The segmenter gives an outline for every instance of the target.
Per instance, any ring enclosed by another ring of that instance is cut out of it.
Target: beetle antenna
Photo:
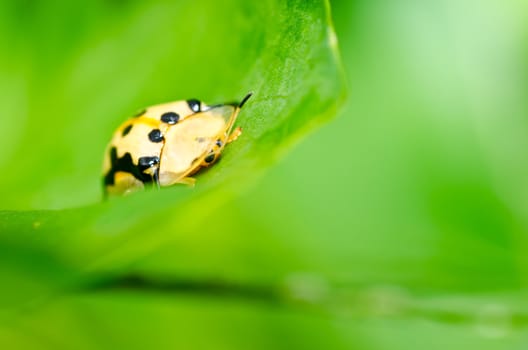
[[[248,99],[252,96],[253,92],[249,92],[242,100],[242,101],[239,103],[238,108],[242,108],[242,106],[246,103]]]

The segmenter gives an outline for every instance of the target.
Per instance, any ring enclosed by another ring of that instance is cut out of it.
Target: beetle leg
[[[191,187],[194,187],[196,182],[196,179],[192,177],[185,177],[181,179],[177,182],[179,183],[187,185]]]
[[[156,186],[159,191],[160,187],[159,172],[159,167],[155,169],[153,173],[153,179]]]
[[[242,130],[241,127],[238,127],[234,129],[228,137],[227,139],[227,143],[230,143],[234,141],[242,134]]]

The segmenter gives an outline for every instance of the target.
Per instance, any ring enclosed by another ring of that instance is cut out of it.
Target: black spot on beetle
[[[154,182],[158,183],[159,161],[159,157],[155,156],[151,157],[143,157],[139,158],[139,164],[135,165],[130,153],[126,153],[120,158],[117,157],[117,148],[113,146],[110,150],[110,156],[111,166],[109,171],[104,177],[104,186],[115,185],[115,174],[118,172],[125,172],[131,174],[138,180],[145,184],[148,184]],[[143,171],[154,167],[153,175],[147,174]]]
[[[191,110],[196,113],[196,112],[200,112],[201,108],[200,106],[201,104],[199,100],[195,99],[191,99],[187,100],[188,105]]]
[[[153,129],[148,135],[149,140],[154,143],[158,143],[163,141],[163,136],[160,130],[158,129]]]
[[[215,158],[215,154],[213,153],[209,154],[207,157],[206,156],[204,160],[206,163],[210,163],[213,162]]]
[[[175,124],[179,121],[180,117],[179,114],[178,114],[174,112],[167,112],[163,114],[162,113],[161,120],[162,121],[168,124]]]
[[[142,172],[159,164],[160,161],[158,156],[144,156],[144,157],[140,157],[138,160],[138,166],[139,168]]]
[[[122,133],[122,137],[126,136],[131,130],[133,128],[133,124],[131,124],[127,126],[123,129]]]
[[[222,147],[223,145],[223,144],[221,140],[219,139],[217,139],[215,144],[217,145],[215,146]]]
[[[159,168],[160,158],[156,156],[143,156],[145,157],[140,157],[138,160],[138,167],[140,171],[144,174],[145,170],[154,168],[153,169],[151,178],[151,182],[153,182],[157,184],[158,190],[160,186],[159,179]]]

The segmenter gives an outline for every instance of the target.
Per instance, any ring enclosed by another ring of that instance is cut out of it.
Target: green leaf
[[[24,34],[19,43],[0,62],[4,62],[2,75],[12,79],[0,90],[7,106],[6,115],[14,116],[5,120],[5,133],[1,167],[5,182],[12,186],[3,195],[2,209],[56,209],[98,202],[100,198],[100,173],[102,154],[112,132],[122,121],[142,107],[167,101],[197,97],[209,103],[216,103],[240,99],[250,90],[254,95],[240,117],[239,124],[246,131],[237,146],[226,152],[223,163],[206,177],[216,178],[227,170],[238,174],[246,167],[262,167],[292,140],[309,128],[331,117],[343,98],[343,79],[337,61],[336,49],[323,5],[316,1],[300,5],[296,2],[245,4],[232,0],[219,5],[174,3],[161,1],[150,4],[130,4],[117,10],[108,4],[87,4],[86,12],[51,5],[22,12],[19,19],[14,8],[1,12],[8,19],[17,19],[7,40],[16,41],[21,27]],[[74,22],[76,30],[67,30]],[[235,162],[239,164],[236,169],[231,164]],[[268,22],[262,21],[273,14]]]
[[[0,54],[0,92],[6,114],[14,117],[2,120],[0,169],[5,183],[0,221],[0,272],[3,282],[0,291],[0,343],[13,348],[145,348],[157,341],[157,347],[191,347],[200,336],[200,327],[207,325],[211,339],[198,341],[201,348],[244,347],[254,343],[261,324],[275,335],[273,340],[263,338],[262,347],[297,347],[307,343],[318,349],[336,332],[333,326],[316,312],[306,319],[303,312],[283,307],[290,298],[290,292],[282,293],[284,279],[294,268],[295,260],[275,260],[273,241],[265,241],[263,267],[244,265],[246,251],[238,251],[236,240],[252,237],[242,228],[222,236],[213,223],[204,226],[210,214],[254,185],[264,172],[309,131],[334,116],[344,99],[343,77],[327,1],[264,1],[251,3],[235,0],[221,2],[182,3],[169,1],[135,2],[36,3],[22,7],[16,0],[1,3],[2,38],[8,48]],[[175,187],[102,202],[100,183],[103,151],[114,128],[138,108],[166,101],[196,97],[210,103],[241,99],[249,90],[255,93],[239,115],[238,124],[243,127],[243,135],[225,150],[221,162],[198,176],[196,188]],[[171,258],[179,271],[142,268],[144,259],[166,244],[176,243],[200,249],[197,255],[180,251]],[[231,325],[241,327],[250,323],[253,334],[241,338]],[[281,341],[281,332],[296,332],[290,343]],[[344,341],[335,339],[337,349]],[[175,329],[184,334],[173,335]],[[223,327],[209,329],[220,323]]]

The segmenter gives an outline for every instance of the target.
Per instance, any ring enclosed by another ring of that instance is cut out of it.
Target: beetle
[[[213,105],[207,105],[196,99],[185,100],[156,105],[142,110],[116,129],[106,150],[103,165],[103,181],[105,195],[124,195],[152,185],[159,188],[180,183],[194,185],[196,180],[191,176],[204,167],[209,167],[217,161],[226,145],[234,141],[240,136],[242,131],[240,127],[234,128],[234,124],[242,107],[253,94],[249,92],[240,103],[228,103]]]

